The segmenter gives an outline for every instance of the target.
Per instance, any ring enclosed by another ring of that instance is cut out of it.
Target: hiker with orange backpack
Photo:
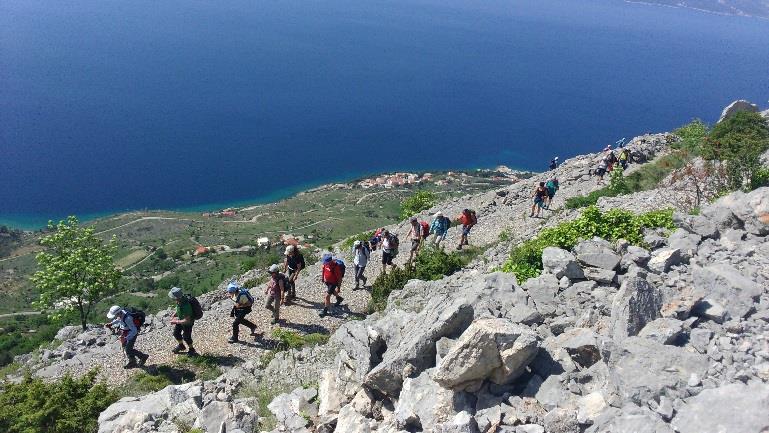
[[[462,225],[462,232],[460,242],[458,246],[457,245],[457,250],[461,250],[464,245],[469,245],[468,236],[471,230],[477,223],[477,217],[475,211],[468,209],[464,209],[458,218],[458,222]]]
[[[333,294],[336,298],[336,306],[340,305],[343,299],[340,295],[340,291],[343,274],[343,268],[338,262],[334,260],[331,254],[325,254],[323,257],[323,262],[321,276],[321,282],[325,284],[327,289],[324,300],[324,306],[322,310],[319,314],[320,317],[324,317],[328,314],[328,310],[330,306],[330,298]]]

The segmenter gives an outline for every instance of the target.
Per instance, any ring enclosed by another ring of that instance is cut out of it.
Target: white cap
[[[107,314],[107,318],[111,320],[115,318],[118,313],[120,312],[121,308],[120,306],[116,305],[115,305],[110,308],[108,313]]]
[[[279,272],[279,266],[276,264],[274,264],[270,266],[268,270],[270,274],[271,273],[274,273]]]
[[[356,247],[361,245],[363,243],[359,240],[356,240],[353,245]]]
[[[444,214],[440,211],[436,212],[434,216],[437,217],[442,217],[443,215]]]
[[[557,160],[560,158],[557,156],[553,159]]]
[[[289,255],[289,253],[293,252],[297,248],[293,245],[290,245],[286,247],[285,251],[285,255]]]

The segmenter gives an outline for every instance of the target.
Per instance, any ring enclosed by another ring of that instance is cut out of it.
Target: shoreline
[[[442,169],[397,170],[345,177],[334,180],[328,180],[317,183],[309,183],[287,188],[280,189],[260,197],[216,203],[211,203],[175,208],[141,208],[105,211],[101,212],[81,214],[74,213],[81,223],[85,223],[107,218],[112,218],[131,213],[175,213],[184,214],[214,212],[229,208],[235,208],[239,209],[267,205],[280,202],[302,194],[310,193],[334,187],[338,185],[353,186],[366,179],[398,173],[413,173],[419,175],[426,173],[443,174],[451,172],[464,173],[476,171],[501,171],[511,175],[527,175],[535,172],[499,165],[493,168],[484,167],[479,168]],[[33,232],[47,228],[48,221],[56,222],[66,218],[67,214],[58,217],[21,214],[17,215],[0,215],[0,226],[6,226],[10,229],[16,229],[28,232]],[[384,186],[376,189],[388,190]]]

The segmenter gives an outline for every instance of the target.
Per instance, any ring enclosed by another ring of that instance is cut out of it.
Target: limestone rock
[[[456,392],[441,386],[432,378],[436,369],[428,369],[415,378],[406,378],[395,409],[395,419],[399,429],[421,428],[425,431],[431,431],[436,424],[447,422],[460,412],[471,410],[471,402],[465,394]]]
[[[641,337],[647,338],[662,344],[676,344],[682,337],[685,333],[684,322],[671,318],[658,318],[645,325],[638,335]]]
[[[657,273],[664,273],[670,270],[671,266],[677,265],[682,262],[681,250],[677,248],[666,248],[654,252],[648,264],[649,269]]]
[[[731,318],[745,318],[753,308],[756,298],[760,296],[763,290],[756,282],[745,276],[731,265],[724,263],[718,263],[702,267],[695,267],[692,271],[695,291],[701,297],[712,304],[718,304],[724,307]]]
[[[615,253],[608,242],[600,239],[581,241],[574,249],[578,261],[584,265],[609,270],[614,270],[620,262],[620,256]]]
[[[554,275],[559,279],[565,276],[571,280],[583,278],[583,272],[572,253],[557,247],[548,247],[543,250],[542,257],[542,261],[544,270]]]
[[[504,319],[488,319],[475,321],[462,335],[436,368],[435,381],[447,388],[459,388],[470,382],[488,379],[497,384],[505,384],[518,377],[537,354],[538,344],[536,335],[527,328]]]
[[[759,112],[757,105],[750,102],[746,100],[737,100],[734,101],[724,108],[719,119],[717,123],[719,123],[731,117],[737,113],[745,111],[750,112]]]
[[[611,313],[611,323],[612,335],[616,338],[622,338],[637,335],[646,324],[660,317],[660,310],[662,306],[662,296],[659,290],[644,279],[636,278],[631,278],[624,281],[613,301]]]
[[[765,383],[752,382],[746,385],[739,383],[734,383],[711,389],[704,390],[696,396],[690,398],[673,419],[671,424],[679,433],[696,433],[708,431],[717,432],[762,432],[769,429],[769,385]]]

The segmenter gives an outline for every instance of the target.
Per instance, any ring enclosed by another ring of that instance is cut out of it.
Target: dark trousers
[[[136,336],[131,339],[126,341],[124,348],[125,353],[128,360],[131,363],[135,362],[136,357],[144,357],[143,353],[136,349],[134,347],[137,338]]]
[[[193,343],[192,336],[192,331],[193,325],[189,324],[188,325],[176,324],[174,328],[173,337],[178,341],[183,341],[189,346],[187,347],[192,347]]]
[[[295,284],[297,284],[293,281],[291,277],[299,271],[288,269],[288,277],[286,291],[287,289],[287,297],[291,298],[295,298],[296,296]]]
[[[355,265],[355,279],[356,287],[361,280],[365,284],[367,280],[367,279],[364,275],[364,273],[366,266],[363,266]]]
[[[253,332],[256,328],[256,325],[251,322],[244,317],[251,312],[251,308],[242,308],[240,309],[235,309],[234,311],[235,319],[232,325],[232,336],[237,339],[239,332],[239,328],[241,324],[246,326],[248,328]]]

